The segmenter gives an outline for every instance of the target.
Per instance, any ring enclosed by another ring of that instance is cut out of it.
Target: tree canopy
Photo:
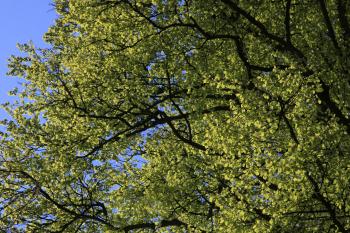
[[[0,139],[0,230],[14,232],[293,232],[350,232],[350,226],[350,10],[350,2],[345,0],[180,0],[55,0],[54,5],[59,15],[55,23],[45,35],[45,40],[52,45],[49,49],[39,49],[30,43],[19,46],[26,55],[10,57],[9,74],[23,79],[23,87],[10,93],[19,97],[19,101],[3,105],[11,117],[1,123],[6,127]]]

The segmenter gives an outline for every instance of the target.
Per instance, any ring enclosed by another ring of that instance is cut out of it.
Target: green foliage
[[[24,87],[11,93],[20,97],[19,103],[3,105],[12,118],[2,123],[7,127],[0,137],[0,229],[4,231],[49,232],[350,232],[350,58],[350,3],[344,0],[269,1],[207,0],[161,0],[56,0],[55,4],[59,17],[45,35],[45,40],[52,45],[52,49],[37,49],[30,43],[19,47],[27,56],[10,58],[9,74],[24,79]]]

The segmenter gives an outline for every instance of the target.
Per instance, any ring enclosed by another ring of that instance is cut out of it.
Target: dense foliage
[[[16,104],[3,104],[12,118],[3,122],[7,129],[1,134],[0,161],[0,230],[14,232],[184,232],[350,232],[350,48],[350,2],[345,0],[181,0],[56,0],[54,4],[59,16],[44,38],[53,46],[49,49],[36,49],[31,43],[20,47],[27,55],[10,58],[9,74],[24,79],[23,87],[11,93],[20,99]]]

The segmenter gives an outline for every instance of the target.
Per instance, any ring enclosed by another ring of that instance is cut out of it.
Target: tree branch
[[[151,222],[152,223],[141,223],[137,224],[129,225],[125,227],[120,229],[126,233],[134,230],[143,229],[149,229],[156,230],[157,225],[155,223]],[[159,227],[168,227],[172,226],[183,227],[187,227],[187,224],[177,219],[174,219],[170,220],[161,220],[158,226]]]
[[[322,80],[320,78],[320,82],[323,89],[323,91],[317,94],[319,98],[328,109],[339,119],[339,123],[344,125],[346,128],[348,134],[350,134],[350,119],[345,117],[340,108],[339,109],[337,105],[331,98],[330,93],[330,89],[326,83]]]
[[[221,0],[221,1],[233,10],[241,15],[246,19],[248,20],[248,22],[255,26],[257,28],[258,28],[262,35],[266,36],[269,39],[278,43],[282,48],[287,50],[294,54],[306,64],[306,58],[302,52],[291,44],[292,43],[288,43],[282,38],[269,32],[263,23],[262,23],[255,18],[246,11],[238,6],[236,3],[231,0]]]
[[[285,22],[284,20],[285,27],[285,32],[286,42],[289,44],[291,44],[291,37],[290,20],[290,14],[291,4],[291,0],[287,0],[286,4],[285,15]]]
[[[306,175],[312,186],[314,190],[314,195],[313,195],[316,199],[320,201],[327,210],[327,211],[330,215],[331,219],[333,222],[337,227],[340,232],[344,233],[348,233],[349,231],[345,229],[345,228],[342,223],[338,220],[336,213],[336,211],[333,207],[331,203],[323,196],[319,187],[316,181],[316,180],[313,179],[310,174],[306,173]]]
[[[348,20],[346,16],[346,5],[343,0],[337,0],[337,8],[338,16],[342,30],[343,30],[343,35],[345,39],[349,38],[350,36],[350,28]]]
[[[326,5],[324,0],[318,0],[320,5],[321,10],[323,15],[326,26],[327,26],[328,34],[330,37],[332,41],[333,45],[339,53],[340,49],[340,48],[337,41],[334,29],[333,28],[329,15],[327,9]]]

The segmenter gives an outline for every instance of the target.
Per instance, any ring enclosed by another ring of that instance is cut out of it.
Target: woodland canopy
[[[40,49],[29,43],[19,46],[26,55],[10,57],[9,74],[23,79],[23,86],[10,93],[18,97],[18,102],[3,105],[11,117],[1,123],[6,127],[0,135],[0,231],[9,232],[225,232],[350,232],[350,1],[343,0],[96,0],[55,0],[54,4],[59,16],[44,38],[52,46],[48,49]]]

